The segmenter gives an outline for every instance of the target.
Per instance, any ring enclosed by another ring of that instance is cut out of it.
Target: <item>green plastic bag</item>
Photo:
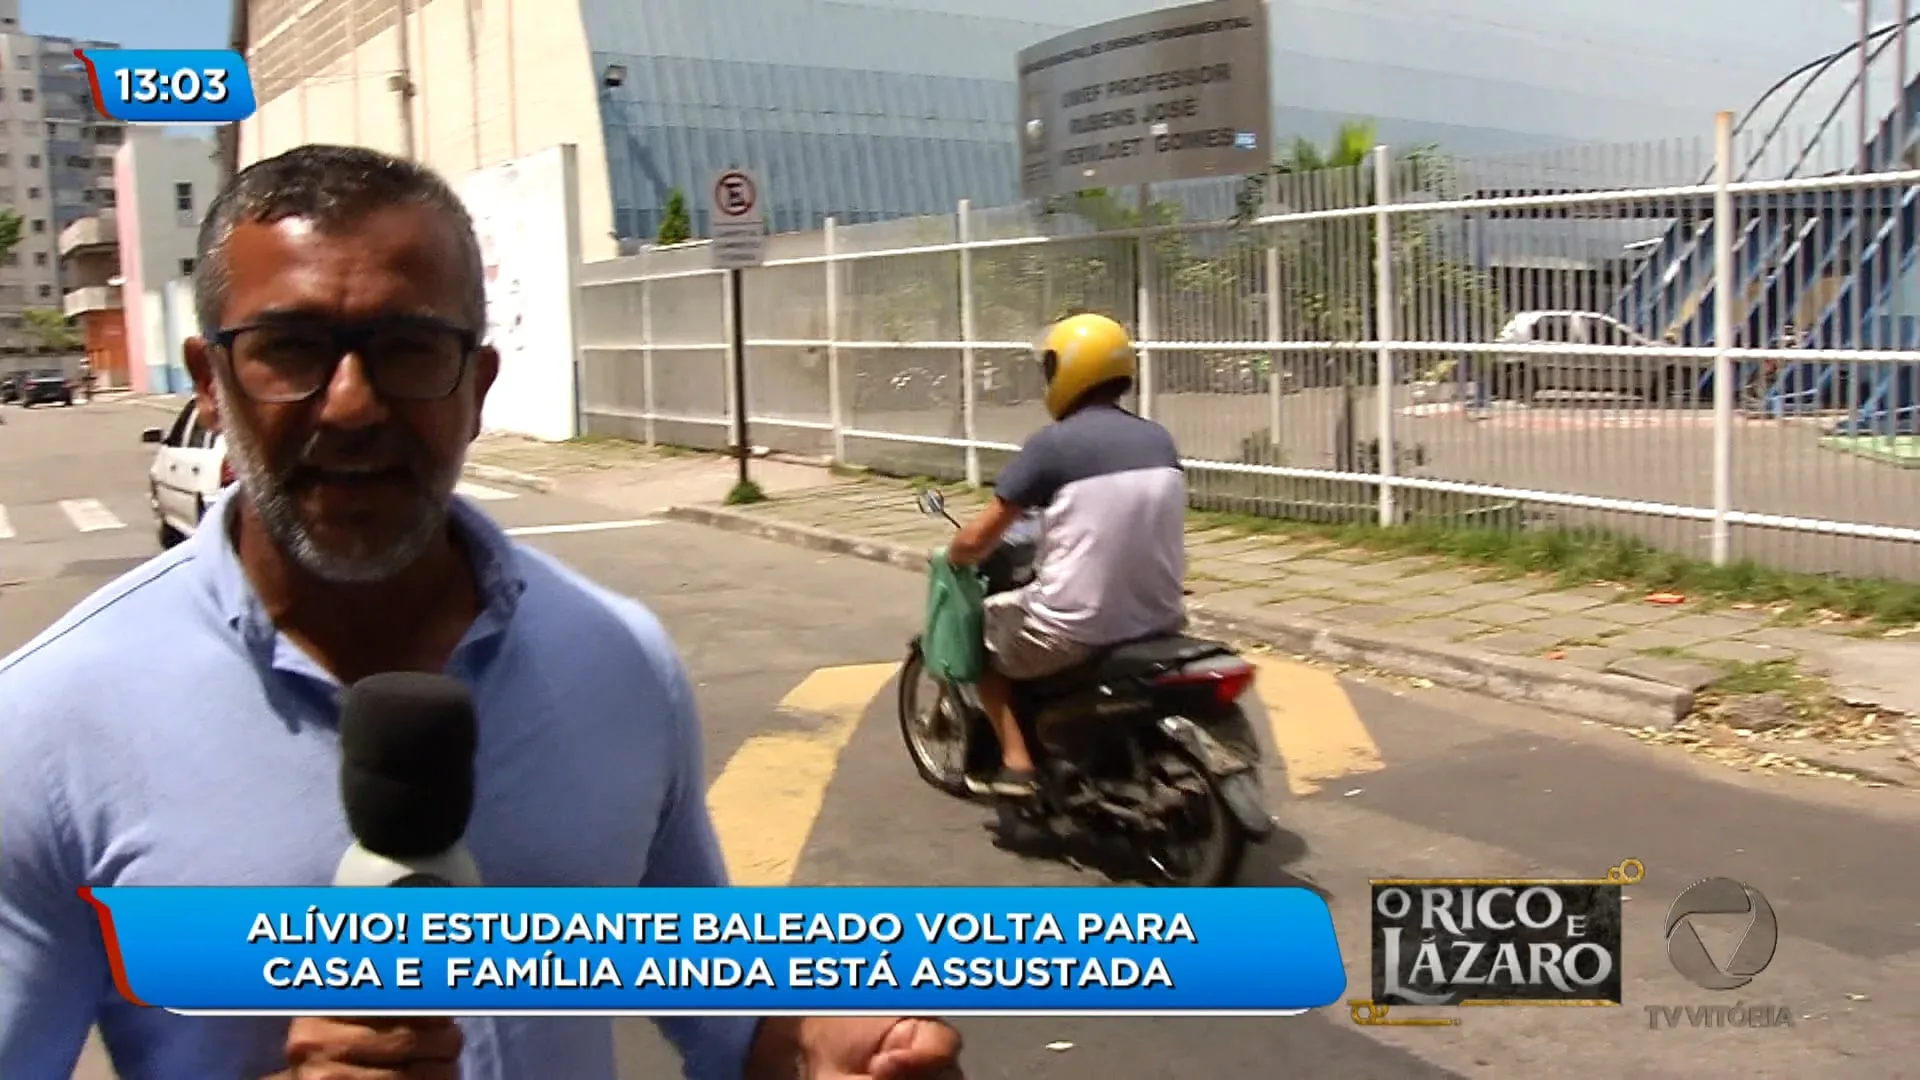
[[[934,678],[948,683],[975,684],[981,678],[985,663],[985,649],[983,632],[985,587],[980,577],[972,568],[956,567],[949,561],[944,548],[933,553],[929,565],[929,588],[926,612],[926,624],[921,643],[926,669]]]

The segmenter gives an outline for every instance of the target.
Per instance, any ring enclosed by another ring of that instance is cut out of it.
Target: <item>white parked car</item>
[[[1491,357],[1493,392],[1496,397],[1525,402],[1542,391],[1582,394],[1601,394],[1640,399],[1653,403],[1682,400],[1689,396],[1697,374],[1680,361],[1640,355],[1580,353],[1577,349],[1549,354],[1497,354]],[[1636,348],[1650,348],[1656,343],[1605,313],[1568,310],[1541,310],[1517,312],[1498,335],[1498,343],[1581,345]]]
[[[142,433],[142,441],[159,447],[150,470],[150,502],[157,519],[159,541],[163,547],[175,546],[196,530],[207,508],[223,488],[234,481],[234,474],[226,458],[224,437],[200,424],[195,404],[189,403],[177,416],[170,429],[151,428]]]

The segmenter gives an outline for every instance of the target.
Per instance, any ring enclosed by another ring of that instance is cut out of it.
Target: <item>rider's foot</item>
[[[1004,766],[989,776],[969,776],[967,780],[968,788],[977,794],[987,794],[1011,797],[1021,797],[1033,794],[1037,787],[1037,776],[1032,770],[1016,770]]]

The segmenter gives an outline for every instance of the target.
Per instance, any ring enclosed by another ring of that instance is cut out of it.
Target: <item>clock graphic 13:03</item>
[[[248,118],[258,106],[244,57],[234,50],[79,49],[74,52],[87,70],[95,102],[102,115],[131,124],[187,125],[232,123]]]

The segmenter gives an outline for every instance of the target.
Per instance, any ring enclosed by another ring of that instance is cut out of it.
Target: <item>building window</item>
[[[49,138],[57,138],[59,135],[59,125],[55,122],[49,121],[44,124],[46,133]]]
[[[193,186],[191,182],[180,182],[175,184],[175,190],[176,210],[181,213],[193,213],[194,207]]]
[[[31,224],[31,229],[33,233],[42,234],[46,231],[46,223],[44,219],[34,219]]]
[[[34,256],[34,265],[39,266],[46,266],[48,263],[48,255],[44,252],[37,252]]]
[[[40,299],[47,299],[51,298],[52,292],[52,287],[44,284],[39,286],[37,292]]]
[[[31,102],[35,100],[35,91],[30,88],[22,88],[20,91],[20,97],[23,102]]]
[[[37,154],[28,155],[27,163],[27,167],[32,168],[39,168],[41,165],[41,156]]]
[[[0,152],[0,167],[6,167],[10,166],[10,154],[4,152]]]
[[[181,276],[185,277],[189,277],[193,275],[195,267],[195,260],[192,258],[184,258],[179,261],[179,271]]]
[[[19,257],[17,252],[9,252],[4,257],[0,257],[0,266],[11,267],[17,267],[19,264]]]
[[[28,187],[28,197],[30,200],[40,198],[42,194],[42,188],[36,187]]]

